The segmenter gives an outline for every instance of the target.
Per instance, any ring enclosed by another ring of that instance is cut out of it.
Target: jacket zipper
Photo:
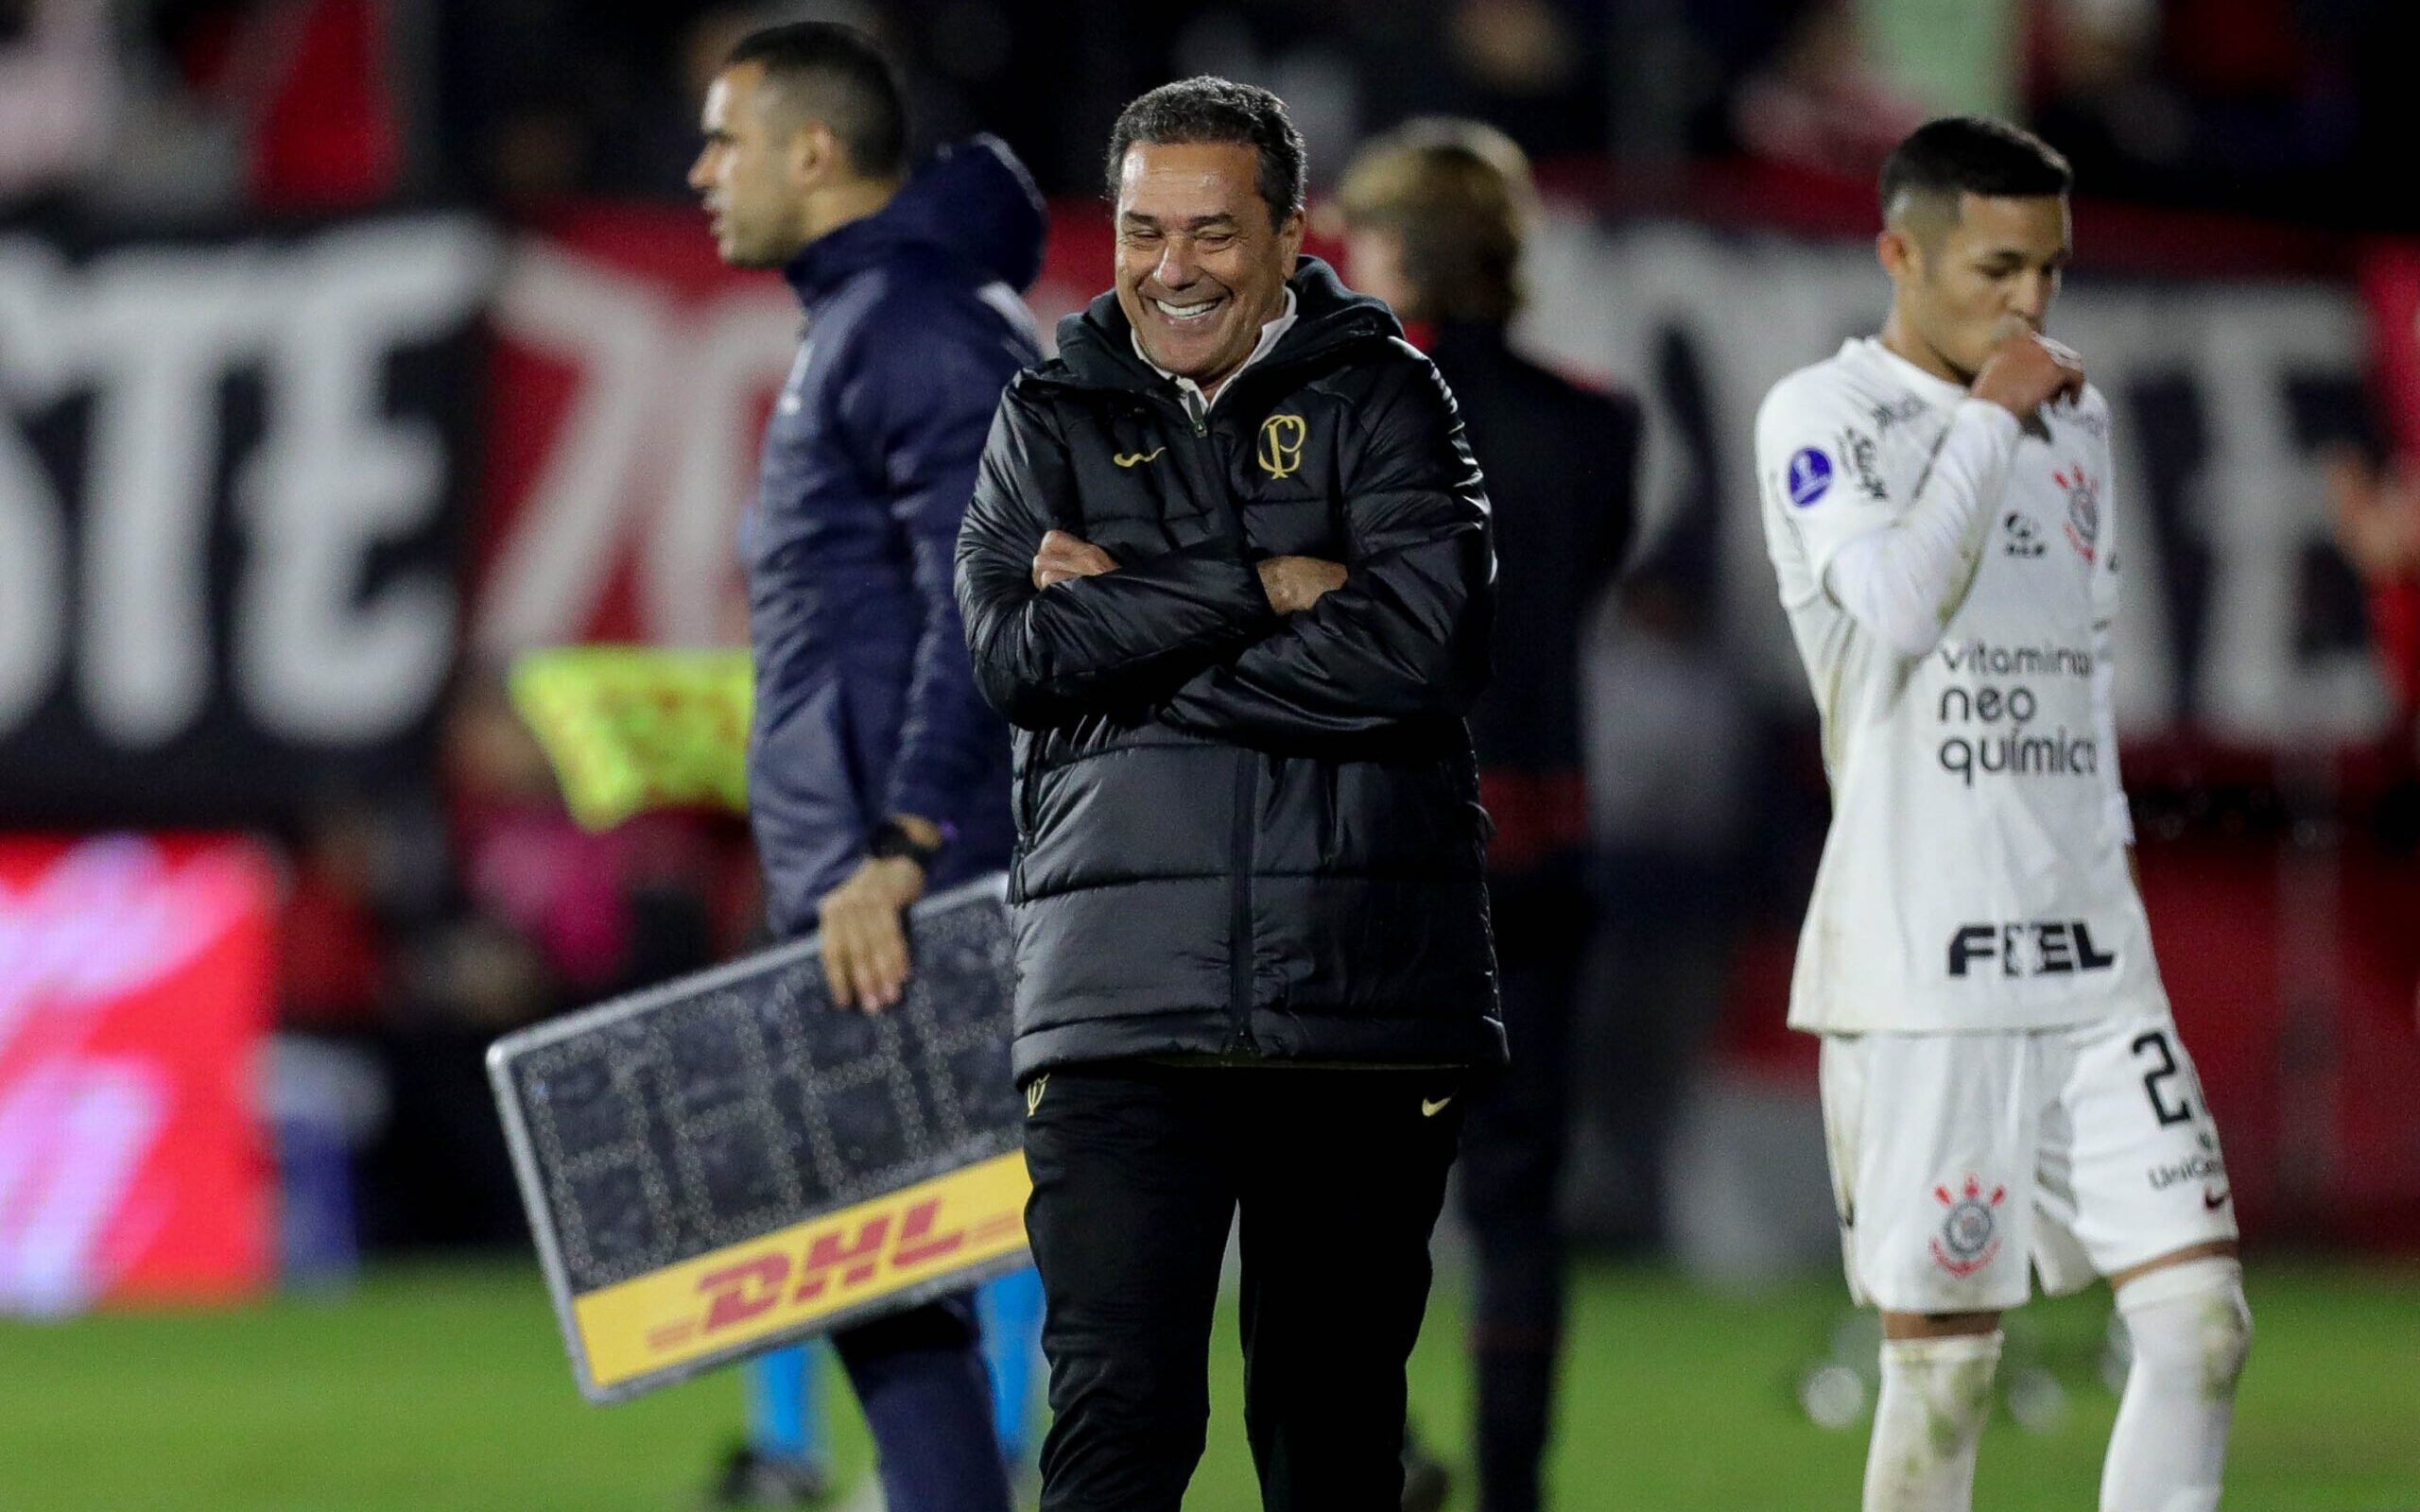
[[[1238,748],[1232,845],[1230,1012],[1236,1049],[1257,1052],[1251,1027],[1255,954],[1253,921],[1253,868],[1256,850],[1256,809],[1260,760],[1250,748]]]
[[[1231,841],[1230,992],[1231,1049],[1250,1053],[1256,1049],[1251,1024],[1255,957],[1254,945],[1253,868],[1256,853],[1256,817],[1259,763],[1250,749],[1237,748]],[[1239,506],[1228,496],[1216,469],[1207,413],[1197,414],[1180,400],[1176,404],[1192,429],[1195,443],[1185,449],[1187,464],[1205,502],[1222,510],[1237,554],[1249,549]]]
[[[1249,749],[1239,748],[1234,795],[1235,810],[1231,845],[1230,1012],[1234,1048],[1248,1053],[1257,1051],[1251,1026],[1254,967],[1253,868],[1256,858],[1256,815],[1259,770],[1258,757]],[[1209,453],[1209,414],[1195,415],[1188,405],[1161,394],[1150,398],[1177,409],[1194,436],[1193,444],[1185,448],[1186,459],[1204,499],[1224,510],[1232,541],[1239,555],[1249,548],[1239,506],[1227,495],[1215,472],[1201,466]],[[1326,350],[1322,348],[1298,355],[1288,368]],[[1343,334],[1333,345],[1369,334],[1359,331]],[[1070,387],[1083,388],[1100,387],[1078,382]]]
[[[1039,730],[1024,732],[1025,750],[1018,764],[1020,769],[1016,785],[1016,843],[1011,870],[1012,896],[1022,898],[1023,866],[1034,829],[1036,807],[1035,790],[1041,766],[1041,755],[1046,735]]]

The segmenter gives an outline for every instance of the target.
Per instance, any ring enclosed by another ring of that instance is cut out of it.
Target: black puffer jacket
[[[1485,820],[1463,714],[1485,684],[1494,576],[1487,505],[1448,391],[1382,303],[1348,292],[1322,262],[1304,258],[1292,281],[1299,319],[1271,352],[1234,379],[1198,428],[1167,381],[1133,352],[1129,324],[1111,295],[1061,324],[1059,358],[1020,375],[1002,400],[959,543],[958,589],[979,688],[1017,729],[1017,1074],[1021,1079],[1067,1062],[1176,1054],[1370,1064],[1494,1064],[1504,1057],[1484,893]],[[1281,618],[1268,607],[1253,561],[1292,553],[1342,561],[1348,581],[1304,614]],[[1029,572],[1041,537],[1057,526],[1106,549],[1120,570],[1036,592]]]

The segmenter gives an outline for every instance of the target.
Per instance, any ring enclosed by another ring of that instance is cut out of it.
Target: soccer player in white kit
[[[1823,1036],[1822,1093],[1850,1290],[1883,1316],[1881,1386],[1865,1479],[1865,1512],[1964,1512],[2000,1346],[1999,1314],[2029,1297],[2029,1267],[2054,1295],[2108,1277],[2134,1351],[2100,1489],[2102,1512],[2207,1512],[2217,1504],[2233,1398],[2250,1339],[2230,1193],[2214,1126],[2169,1013],[2135,880],[2111,710],[2110,625],[2118,600],[2108,407],[2073,352],[2039,334],[2069,257],[2068,165],[2040,139],[1998,122],[1964,116],[1929,122],[1898,146],[1882,170],[1879,258],[1895,289],[1882,331],[1780,381],[1759,409],[1754,438],[1763,519],[1785,608],[1817,702],[1835,811],[1795,961],[1790,1023]]]

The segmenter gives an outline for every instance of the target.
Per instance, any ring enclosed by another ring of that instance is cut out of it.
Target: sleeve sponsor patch
[[[1838,447],[1842,462],[1858,488],[1871,500],[1879,503],[1888,499],[1888,490],[1879,472],[1878,447],[1876,439],[1854,427],[1843,428],[1839,438]]]

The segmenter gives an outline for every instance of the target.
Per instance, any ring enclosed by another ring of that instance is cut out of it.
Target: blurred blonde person
[[[1630,536],[1641,412],[1630,397],[1587,391],[1519,354],[1506,330],[1521,304],[1520,262],[1538,207],[1527,160],[1508,136],[1478,122],[1433,118],[1410,123],[1368,146],[1347,168],[1338,198],[1350,282],[1390,302],[1453,390],[1474,452],[1489,481],[1500,563],[1496,679],[1470,715],[1484,800],[1496,828],[1489,851],[1489,884],[1511,1067],[1476,1088],[1463,1129],[1461,1197],[1478,1246],[1472,1342],[1478,1374],[1477,1439],[1482,1512],[1525,1512],[1537,1506],[1564,1311],[1564,1240],[1554,1204],[1569,1121],[1573,1005],[1593,921],[1584,875],[1587,826],[1581,752],[1579,647],[1589,610],[1611,582]]]

